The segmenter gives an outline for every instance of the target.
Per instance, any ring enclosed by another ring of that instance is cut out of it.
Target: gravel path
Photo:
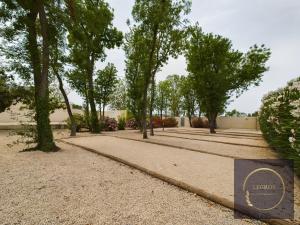
[[[157,135],[145,140],[141,139],[141,134],[137,131],[119,131],[117,132],[106,132],[105,134],[110,136],[114,136],[132,139],[152,143],[165,144],[173,146],[181,147],[203,152],[236,158],[241,158],[250,159],[257,158],[255,159],[270,158],[274,159],[278,158],[277,154],[273,151],[268,148],[263,147],[259,147],[260,141],[258,141],[258,147],[250,147],[242,144],[238,138],[234,143],[229,139],[233,143],[239,144],[235,145],[228,143],[217,143],[212,140],[208,141],[201,140],[202,134],[194,135],[176,133],[160,132],[156,132]],[[212,137],[218,140],[217,137]],[[226,142],[225,137],[223,141]]]
[[[29,152],[23,153],[18,152],[22,146],[9,149],[6,144],[14,138],[5,136],[8,134],[0,131],[0,225],[16,224],[33,225],[56,224],[80,224],[84,225],[99,224],[176,224],[219,224],[262,224],[261,222],[249,220],[233,220],[233,211],[182,190],[123,165],[77,148],[72,148],[68,145],[58,144],[63,149],[56,153]]]

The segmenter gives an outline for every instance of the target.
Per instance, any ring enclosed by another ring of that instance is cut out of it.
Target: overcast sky
[[[228,110],[235,109],[244,112],[253,112],[259,109],[262,96],[270,91],[283,86],[290,80],[300,75],[300,0],[194,0],[192,4],[192,11],[189,16],[191,23],[199,22],[205,32],[211,32],[222,35],[231,39],[233,43],[234,48],[246,52],[253,44],[264,44],[271,49],[272,53],[271,57],[268,63],[270,70],[263,76],[263,81],[259,87],[253,87],[229,105]],[[128,28],[126,24],[126,20],[131,17],[131,9],[135,0],[107,0],[110,5],[114,10],[115,14],[114,25],[123,32],[127,32]],[[158,75],[156,79],[161,80],[170,74],[178,74],[183,75],[187,74],[186,67],[185,58],[181,56],[177,60],[171,59]],[[120,76],[124,77],[124,53],[122,49],[117,49],[110,51],[106,51],[108,56],[106,62],[96,64],[99,69],[103,68],[107,62],[111,62],[116,65]],[[75,103],[82,103],[81,98],[71,91],[70,95],[71,101]]]

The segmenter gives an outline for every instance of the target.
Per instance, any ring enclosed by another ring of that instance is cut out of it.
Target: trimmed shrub
[[[84,116],[85,115],[77,114],[79,113],[74,113],[73,116],[75,120],[77,126],[76,129],[77,133],[78,131],[79,133],[82,128],[87,128],[88,130],[88,124],[87,126],[86,120]],[[71,123],[69,117],[66,121],[67,123],[68,129],[71,129]]]
[[[178,125],[178,121],[173,117],[168,117],[170,118],[166,118],[162,120],[163,124],[163,126],[167,128],[170,127],[177,127]]]
[[[125,117],[119,117],[118,120],[118,130],[125,130],[126,122]]]
[[[193,117],[191,122],[192,124],[193,129],[194,128],[208,128],[209,126],[208,120],[205,118],[194,117],[194,119]]]
[[[136,129],[138,128],[138,124],[136,120],[134,118],[130,118],[132,119],[127,120],[126,125],[127,128]]]
[[[153,128],[161,128],[163,124],[163,120],[158,116],[154,116],[152,119]]]
[[[288,83],[286,87],[270,93],[263,98],[262,102],[263,104],[260,110],[259,117],[259,121],[261,130],[265,138],[271,147],[278,151],[283,158],[290,159],[294,160],[295,170],[298,175],[300,175],[300,77]]]
[[[117,121],[113,118],[106,117],[102,120],[101,120],[100,124],[101,130],[108,131],[116,131],[116,129],[118,125]]]

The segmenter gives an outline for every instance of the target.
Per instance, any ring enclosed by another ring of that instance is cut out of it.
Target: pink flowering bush
[[[100,126],[101,124],[101,129],[105,131],[116,131],[116,129],[118,125],[117,121],[113,118],[105,117],[102,121],[101,119]]]
[[[138,128],[138,123],[134,118],[130,118],[132,119],[127,120],[126,125],[127,128],[136,129]]]
[[[300,77],[288,83],[286,87],[270,93],[263,98],[263,104],[260,111],[259,115],[259,119],[261,130],[265,138],[268,142],[271,147],[280,152],[281,155],[285,158],[294,160],[295,167],[297,175],[300,175]]]

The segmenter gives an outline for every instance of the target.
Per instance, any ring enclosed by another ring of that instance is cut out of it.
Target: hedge
[[[260,110],[259,117],[259,121],[262,133],[264,137],[272,148],[279,152],[282,157],[286,159],[290,159],[294,160],[295,173],[299,176],[300,174],[300,78],[290,81],[286,87],[270,93],[265,96],[262,100],[263,104]]]

